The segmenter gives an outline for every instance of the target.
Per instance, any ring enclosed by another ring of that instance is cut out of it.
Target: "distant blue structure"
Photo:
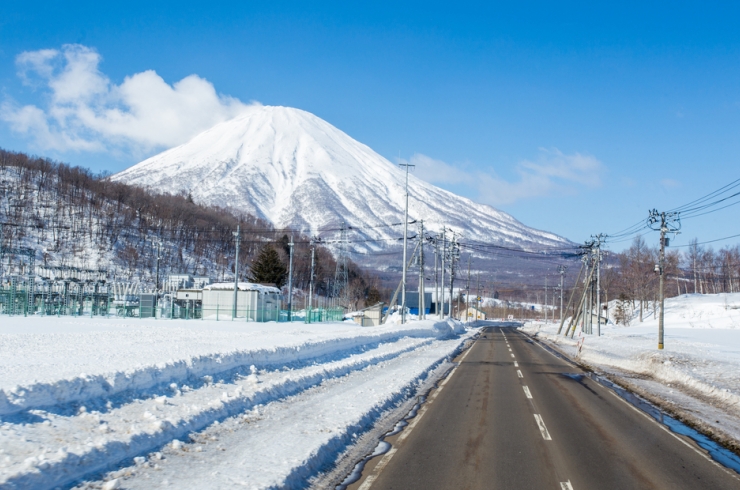
[[[413,315],[419,315],[419,292],[407,291],[406,294],[406,306],[409,310],[409,313]],[[432,293],[424,293],[425,310],[425,314],[429,314],[433,312],[432,297]],[[401,300],[400,295],[397,298],[397,305],[400,307]]]

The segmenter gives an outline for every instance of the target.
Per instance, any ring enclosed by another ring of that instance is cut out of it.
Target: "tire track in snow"
[[[0,431],[0,444],[12,458],[11,463],[0,466],[0,486],[23,488],[49,488],[79,480],[84,475],[99,472],[123,461],[154,450],[171,441],[200,430],[218,421],[261,405],[295,395],[319,384],[328,379],[337,378],[379,363],[393,359],[434,342],[434,338],[419,339],[406,338],[390,344],[381,344],[371,351],[352,355],[344,359],[288,371],[276,371],[258,376],[254,374],[230,383],[209,383],[195,390],[177,393],[174,389],[170,397],[161,396],[143,400],[137,400],[105,413],[83,411],[75,416],[58,416],[35,410],[33,414],[43,422],[23,426],[5,423]],[[66,446],[62,441],[74,441]]]

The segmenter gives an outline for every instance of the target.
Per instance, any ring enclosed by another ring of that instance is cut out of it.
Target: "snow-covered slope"
[[[299,109],[271,106],[254,106],[240,116],[217,125],[195,137],[191,141],[150,158],[116,175],[112,179],[170,193],[189,192],[197,202],[234,208],[267,219],[279,228],[294,228],[317,235],[325,228],[336,228],[344,221],[362,237],[372,239],[390,239],[399,237],[400,227],[379,226],[403,221],[405,172],[400,168],[322,119]],[[409,178],[411,218],[424,220],[427,230],[436,231],[447,225],[468,239],[531,249],[568,244],[567,240],[553,234],[526,227],[511,216],[489,206],[478,204],[420,180],[412,174]]]

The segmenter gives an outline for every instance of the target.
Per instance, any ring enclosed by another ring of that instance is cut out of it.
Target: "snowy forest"
[[[207,276],[216,281],[234,280],[235,232],[240,229],[239,268],[240,280],[248,280],[252,264],[265,246],[273,247],[287,268],[290,235],[294,241],[293,283],[299,294],[308,290],[310,278],[310,238],[290,230],[281,230],[258,218],[229,209],[199,205],[188,195],[155,194],[142,188],[111,181],[106,174],[95,174],[86,169],[0,149],[0,243],[7,248],[27,247],[36,250],[36,265],[66,267],[102,271],[113,281],[139,282],[153,289],[156,285],[158,269],[160,284],[168,274],[187,274]],[[726,247],[716,250],[693,239],[688,248],[666,248],[666,293],[668,297],[689,293],[740,292],[740,246]],[[648,236],[638,236],[625,252],[608,254],[602,265],[601,287],[604,303],[615,298],[641,312],[654,307],[658,294],[658,276],[654,270],[660,247],[647,244]],[[353,309],[363,307],[369,295],[371,303],[391,296],[388,277],[381,280],[381,273],[360,266],[349,260],[348,265],[348,306]],[[336,267],[335,255],[330,243],[316,245],[315,286],[317,294],[327,296],[333,291]],[[504,300],[541,302],[543,286],[508,287],[504,282],[490,285]],[[7,255],[0,263],[0,274],[28,274],[23,259]],[[570,263],[565,298],[572,289],[578,264]]]
[[[36,266],[71,267],[105,272],[111,281],[140,282],[152,289],[156,286],[158,269],[160,285],[167,274],[191,274],[211,277],[215,281],[234,281],[235,233],[239,228],[239,280],[249,280],[251,265],[263,247],[273,247],[287,268],[290,236],[294,238],[293,285],[299,291],[307,291],[310,279],[310,238],[289,230],[278,230],[262,220],[230,209],[199,205],[188,195],[156,194],[138,187],[110,181],[107,174],[95,174],[86,169],[0,149],[0,244],[7,249],[25,247],[36,250]],[[348,266],[349,285],[347,294],[354,307],[362,306],[369,293],[375,299],[378,295],[378,279],[372,273],[349,261]],[[331,293],[335,276],[336,262],[328,245],[317,245],[315,252],[315,290],[320,296]],[[0,275],[29,274],[23,258],[6,254],[0,264]]]

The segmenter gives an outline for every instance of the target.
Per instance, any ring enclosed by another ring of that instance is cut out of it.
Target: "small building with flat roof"
[[[220,283],[205,285],[202,290],[202,313],[203,319],[225,320],[238,319],[257,322],[278,321],[282,302],[282,295],[281,290],[275,287],[246,282],[239,282],[237,286],[236,301],[236,313],[234,317],[234,283]]]
[[[360,310],[361,315],[356,315],[353,317],[354,321],[362,326],[377,326],[381,324],[382,320],[383,307],[384,303],[380,302],[372,306]]]

